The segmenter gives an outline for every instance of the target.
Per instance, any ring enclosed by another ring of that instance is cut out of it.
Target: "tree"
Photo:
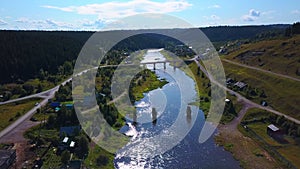
[[[69,162],[70,156],[70,152],[66,150],[62,152],[61,157],[61,161],[63,164],[67,164]]]
[[[64,70],[64,74],[68,75],[71,74],[72,74],[73,70],[72,71],[73,68],[72,63],[68,61],[67,61],[65,62],[64,62],[63,66]]]
[[[39,93],[43,91],[43,88],[41,84],[39,83],[37,87],[37,91],[35,92]]]
[[[79,140],[78,143],[79,149],[78,154],[77,152],[78,157],[83,158],[88,154],[89,149],[88,145],[89,143],[87,139],[84,135],[82,135]]]
[[[97,167],[98,165],[99,167],[107,165],[109,161],[109,158],[108,157],[101,154],[100,156],[99,154],[99,156],[96,160]]]
[[[28,94],[32,94],[34,90],[34,86],[33,86],[30,84],[25,84],[24,83],[23,88],[27,93]]]

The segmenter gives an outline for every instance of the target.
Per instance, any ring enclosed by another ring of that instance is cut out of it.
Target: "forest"
[[[6,31],[2,30],[0,33],[0,62],[1,60],[0,69],[1,75],[0,84],[11,83],[15,83],[18,81],[27,81],[28,79],[37,78],[43,72],[51,75],[55,75],[62,73],[60,66],[62,66],[67,60],[74,66],[74,61],[77,57],[82,47],[88,39],[94,32],[54,31]],[[284,34],[285,30],[290,25],[271,25],[267,26],[225,26],[202,28],[201,29],[212,42],[219,42],[231,40],[256,38],[257,35],[265,34],[268,36],[275,36],[279,34]],[[179,45],[181,42],[165,36],[156,34],[145,34],[131,37],[120,42],[114,49],[119,49],[131,51],[148,48],[161,48]],[[72,72],[62,72],[64,73],[70,74]]]

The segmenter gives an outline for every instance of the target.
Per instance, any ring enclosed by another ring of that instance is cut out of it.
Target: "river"
[[[201,144],[197,141],[205,120],[203,112],[194,106],[187,104],[196,101],[197,97],[195,86],[195,82],[180,69],[175,69],[167,63],[165,71],[162,64],[157,64],[155,72],[158,77],[166,79],[169,83],[164,86],[160,89],[156,89],[144,94],[144,98],[135,103],[137,114],[137,125],[129,132],[133,136],[130,142],[116,153],[114,164],[116,168],[126,169],[145,168],[225,168],[239,168],[239,162],[234,159],[230,153],[225,151],[222,147],[217,146],[212,136],[204,143]],[[157,60],[165,60],[164,56],[157,50],[148,50],[142,62],[149,62]],[[152,108],[155,108],[157,113],[157,120],[152,123]],[[129,128],[125,126],[121,130],[122,133]],[[147,69],[153,69],[153,65],[147,65]],[[190,107],[190,113],[187,113],[187,107]],[[131,125],[132,121],[128,119],[127,122]],[[159,152],[163,152],[161,155]]]

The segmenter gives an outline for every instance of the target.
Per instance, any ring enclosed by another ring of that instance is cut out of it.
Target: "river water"
[[[132,120],[128,119],[127,121],[130,127],[126,126],[121,129],[121,132],[125,132],[130,129],[129,133],[133,136],[129,143],[116,153],[114,164],[116,168],[126,169],[145,168],[176,168],[180,169],[187,168],[239,168],[239,162],[234,159],[231,154],[215,144],[213,136],[208,139],[205,143],[201,144],[197,141],[205,120],[203,112],[196,107],[187,104],[197,100],[197,95],[195,87],[195,82],[182,71],[178,69],[174,70],[168,63],[165,70],[163,64],[157,64],[155,72],[158,77],[166,79],[169,83],[164,86],[160,89],[153,90],[145,94],[143,99],[135,103],[137,111],[137,126],[131,127]],[[157,60],[165,60],[164,56],[157,50],[148,50],[142,62],[149,62]],[[157,112],[157,118],[156,123],[152,122],[152,108],[155,108]],[[153,69],[153,65],[147,65],[147,69]],[[191,112],[188,116],[187,107],[190,107]]]

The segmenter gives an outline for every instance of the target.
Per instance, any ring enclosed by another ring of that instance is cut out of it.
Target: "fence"
[[[257,140],[263,144],[259,144],[262,148],[268,152],[276,158],[278,159],[289,168],[293,169],[297,169],[297,167],[296,167],[288,160],[279,153],[278,153],[276,149],[268,144],[264,139],[257,134],[253,130],[248,127],[245,127],[246,125],[242,123],[239,124],[248,132],[249,136],[250,135]]]

